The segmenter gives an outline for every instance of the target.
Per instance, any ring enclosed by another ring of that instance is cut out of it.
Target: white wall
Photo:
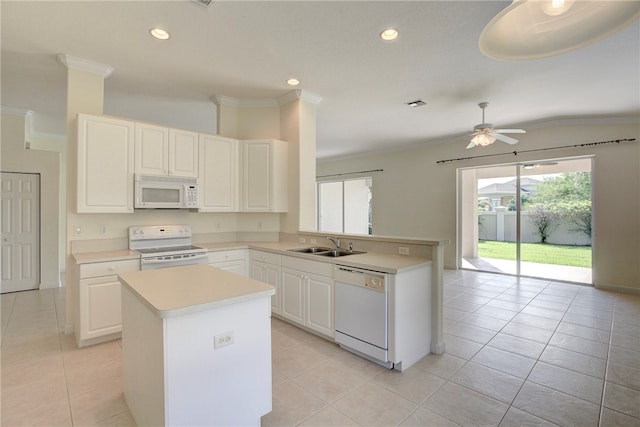
[[[40,173],[40,190],[41,196],[40,211],[40,241],[41,247],[40,288],[47,288],[58,287],[60,283],[59,268],[61,255],[59,242],[60,188],[60,154],[55,152],[40,151],[35,149],[25,150],[24,145],[28,123],[24,115],[20,116],[3,112],[1,118],[1,138],[2,142],[1,153],[1,170],[7,172]]]
[[[59,209],[59,236],[66,236],[66,230],[66,160],[67,143],[65,135],[48,134],[35,131],[32,126],[27,126],[27,139],[30,143],[32,150],[49,151],[59,153],[60,168],[59,179],[60,196]],[[59,238],[59,253],[64,255],[66,246],[64,238]],[[65,271],[65,260],[63,256],[59,256],[60,271]]]
[[[498,164],[562,158],[594,154],[593,188],[594,194],[594,283],[598,286],[613,286],[640,289],[640,143],[635,142],[529,153],[511,154],[513,150],[522,151],[628,138],[640,138],[640,128],[638,117],[616,119],[560,120],[529,128],[527,134],[519,136],[520,142],[512,147],[498,142],[484,149],[465,150],[466,140],[464,136],[408,150],[375,154],[366,156],[320,161],[317,166],[318,175],[352,172],[381,168],[385,171],[373,174],[373,234],[405,237],[449,239],[452,243],[445,250],[445,265],[449,268],[456,268],[457,200],[457,169],[462,168]],[[439,160],[500,153],[507,153],[500,156],[436,164]]]

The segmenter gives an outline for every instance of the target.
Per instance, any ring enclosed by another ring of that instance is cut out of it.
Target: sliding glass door
[[[591,284],[592,233],[591,196],[591,158],[548,160],[527,163],[517,163],[459,170],[459,263],[462,268]]]

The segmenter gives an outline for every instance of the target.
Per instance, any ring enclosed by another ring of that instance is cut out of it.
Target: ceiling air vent
[[[212,0],[191,0],[195,3],[201,6],[206,8],[207,7],[214,1]]]
[[[411,102],[406,102],[407,105],[413,108],[415,108],[426,105],[426,104],[423,100],[419,99],[418,100],[410,101]]]

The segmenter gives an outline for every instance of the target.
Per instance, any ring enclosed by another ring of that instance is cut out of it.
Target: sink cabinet
[[[326,336],[333,338],[335,334],[333,319],[333,301],[334,293],[333,266],[329,263],[301,259],[294,257],[282,256],[282,298],[281,302],[282,306],[281,315],[285,318],[315,331]]]

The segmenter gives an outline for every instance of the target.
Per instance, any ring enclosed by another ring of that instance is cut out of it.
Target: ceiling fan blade
[[[495,129],[495,132],[502,133],[518,133],[522,134],[527,132],[526,131],[522,129]]]
[[[477,145],[472,141],[467,145],[466,149],[469,149],[474,147]]]
[[[504,135],[497,133],[496,132],[495,137],[496,139],[504,142],[508,144],[514,144],[518,142],[518,140],[514,138]]]

